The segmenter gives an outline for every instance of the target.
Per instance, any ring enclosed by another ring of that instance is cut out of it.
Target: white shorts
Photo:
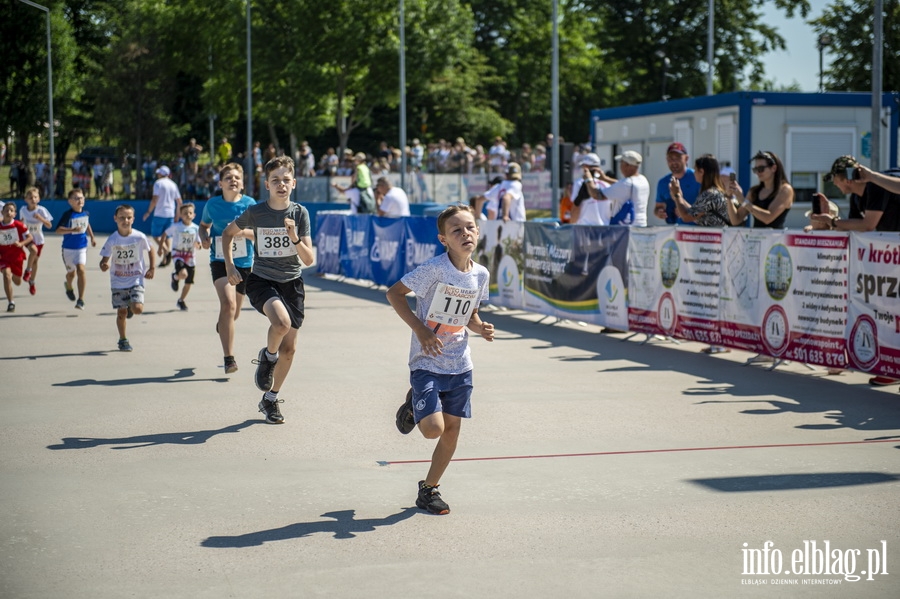
[[[76,266],[80,264],[86,266],[87,248],[77,249],[72,249],[62,248],[62,257],[67,272],[72,272],[76,270]]]

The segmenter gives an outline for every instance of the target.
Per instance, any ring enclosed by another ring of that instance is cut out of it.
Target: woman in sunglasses
[[[781,229],[785,228],[785,220],[794,200],[794,190],[787,180],[782,163],[774,152],[760,151],[751,160],[754,172],[759,180],[758,184],[750,188],[745,198],[741,188],[736,181],[731,181],[729,190],[730,194],[737,199],[739,205],[735,206],[731,201],[727,204],[731,224],[736,226],[744,222],[748,215],[753,215],[753,228],[764,228]]]

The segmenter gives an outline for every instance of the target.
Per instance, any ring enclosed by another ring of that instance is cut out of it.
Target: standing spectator
[[[527,143],[523,143],[519,153],[519,162],[524,173],[532,172],[534,163],[534,153],[531,145]]]
[[[197,143],[195,138],[190,138],[189,143],[184,149],[185,163],[187,174],[187,179],[189,184],[193,182],[197,175],[200,154],[203,150],[203,147]]]
[[[760,151],[752,159],[754,172],[759,180],[759,184],[750,188],[746,197],[736,180],[730,182],[729,193],[737,199],[739,206],[735,206],[733,202],[727,202],[725,206],[729,209],[730,225],[737,226],[744,222],[748,215],[753,216],[753,228],[784,229],[786,218],[793,204],[794,192],[785,175],[783,166],[777,155],[772,152]]]
[[[504,172],[510,156],[509,152],[506,147],[506,143],[500,136],[496,136],[493,144],[488,152],[489,158],[490,173],[500,173]]]
[[[649,183],[644,175],[639,172],[642,161],[642,157],[638,152],[629,150],[615,157],[623,177],[617,181],[611,178],[603,178],[611,186],[598,192],[610,201],[610,219],[609,224],[642,227],[647,226],[647,210],[650,192]]]
[[[685,198],[678,179],[673,177],[670,181],[670,194],[676,205],[676,211],[679,217],[687,223],[695,223],[700,226],[709,227],[722,227],[730,225],[724,190],[721,186],[718,161],[711,155],[707,154],[696,159],[694,166],[694,177],[700,185],[700,194],[693,205],[689,204]]]
[[[385,177],[381,177],[377,181],[375,189],[375,195],[377,207],[377,215],[392,218],[397,218],[406,216],[410,216],[409,202],[407,194],[402,188],[392,186],[389,180]]]
[[[599,156],[594,153],[589,153],[583,156],[579,164],[582,176],[574,181],[572,187],[572,207],[571,222],[578,225],[598,226],[610,224],[610,201],[600,194],[600,190],[608,188],[609,184],[605,181]]]
[[[524,197],[521,181],[522,177],[521,167],[516,162],[512,162],[507,165],[506,174],[507,180],[502,183],[498,194],[499,200],[499,217],[505,222],[511,221],[520,222],[525,222],[526,218],[526,213]]]
[[[216,153],[217,163],[220,166],[230,161],[232,156],[232,147],[227,137],[223,137],[220,144],[217,149]]]
[[[477,144],[473,151],[473,159],[472,170],[473,174],[487,174],[487,157],[484,149],[481,144]]]
[[[297,165],[298,177],[309,177],[315,175],[315,157],[307,141],[305,140],[301,142]]]
[[[156,170],[157,180],[153,187],[152,198],[147,210],[143,217],[145,221],[152,215],[151,228],[151,235],[156,241],[158,246],[157,253],[162,259],[159,264],[160,268],[166,266],[171,262],[172,257],[166,231],[174,222],[176,214],[180,214],[182,199],[177,186],[169,177],[171,173],[170,168],[164,165]]]
[[[424,156],[424,148],[417,137],[412,140],[412,145],[409,151],[409,162],[408,167],[411,172],[417,172],[421,170]]]
[[[656,217],[664,220],[669,224],[685,224],[682,220],[678,218],[674,201],[670,193],[670,183],[673,177],[679,181],[682,196],[688,204],[693,205],[700,191],[700,185],[695,178],[693,169],[689,168],[689,155],[684,145],[680,142],[674,142],[667,147],[666,160],[670,173],[658,180],[654,213]]]
[[[105,200],[111,199],[113,194],[114,180],[114,168],[112,163],[108,158],[104,158],[101,179],[102,198]]]
[[[542,144],[537,144],[534,149],[533,170],[537,172],[545,170],[546,164],[546,147]]]
[[[98,199],[102,196],[103,182],[103,165],[99,157],[95,159],[92,169],[93,177],[93,183],[96,191],[96,195]]]
[[[129,158],[126,153],[123,157],[121,171],[123,190],[123,195],[125,199],[131,199],[132,171]]]
[[[18,186],[18,181],[20,165],[21,164],[18,160],[14,160],[16,161],[11,162],[9,171],[8,175],[9,181],[9,194],[12,198],[14,196]]]

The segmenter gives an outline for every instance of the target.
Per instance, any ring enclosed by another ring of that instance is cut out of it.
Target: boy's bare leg
[[[13,302],[14,297],[13,296],[12,277],[10,269],[3,269],[3,284],[6,295],[8,302]]]
[[[299,330],[291,328],[287,335],[284,336],[279,347],[279,358],[273,373],[273,385],[272,389],[276,391],[280,390],[291,368],[295,354],[298,335]]]
[[[77,292],[78,298],[83,300],[86,288],[86,270],[84,264],[76,264],[77,282]],[[71,280],[70,285],[71,287]]]
[[[229,284],[227,278],[221,277],[214,282],[220,305],[219,317],[217,327],[225,356],[233,356],[234,332],[234,323],[239,316],[244,295],[237,293],[235,287]]]
[[[118,308],[116,315],[116,324],[118,333],[120,339],[126,339],[126,328],[127,308]]]
[[[273,372],[273,389],[278,390],[286,378],[292,362],[296,343],[297,329],[291,328],[290,316],[282,301],[276,298],[272,298],[264,305],[264,313],[269,318],[270,324],[267,335],[267,351],[272,354],[279,353],[279,357]],[[282,350],[286,354],[280,354]]]
[[[433,453],[431,464],[424,483],[432,487],[438,485],[442,476],[454,455],[457,446],[461,425],[461,417],[445,414],[439,412],[428,416],[420,421],[419,426],[421,431],[426,438],[438,438],[438,442]]]

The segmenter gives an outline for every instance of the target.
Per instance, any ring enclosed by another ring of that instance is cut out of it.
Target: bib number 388
[[[283,227],[278,228],[261,228],[257,229],[257,252],[260,257],[281,257],[297,255],[296,248],[287,233],[287,229]]]

